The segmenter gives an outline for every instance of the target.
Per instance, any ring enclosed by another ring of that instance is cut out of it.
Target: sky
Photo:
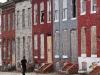
[[[5,2],[8,0],[0,0],[0,2],[4,3]]]

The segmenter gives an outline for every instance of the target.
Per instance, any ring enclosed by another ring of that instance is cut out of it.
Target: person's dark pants
[[[23,69],[22,74],[25,75],[26,69]]]

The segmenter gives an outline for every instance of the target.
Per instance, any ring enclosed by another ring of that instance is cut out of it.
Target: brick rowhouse
[[[10,0],[11,1],[8,0],[7,2],[3,3],[2,8],[1,6],[2,10],[2,25],[1,23],[2,30],[1,35],[2,33],[2,60],[3,64],[11,64],[15,65],[15,14],[14,16],[15,12],[15,5],[14,1]]]
[[[100,22],[100,1],[98,0],[78,0],[77,2],[78,14],[77,12],[78,16],[78,54],[81,60],[83,66],[85,62],[85,65],[83,68],[83,69],[86,68],[85,66],[86,66],[87,66],[87,67],[87,71],[89,69],[88,67],[91,63],[92,62],[94,62],[92,61],[96,59],[95,58],[100,56],[100,32],[99,28],[100,30],[100,24],[99,26]],[[91,59],[93,60],[90,61],[90,59]],[[95,61],[96,63],[97,61],[97,60]],[[81,68],[80,65],[79,67]]]
[[[52,48],[52,36],[53,30],[52,19],[53,21],[52,14],[52,0],[32,0],[32,14],[33,12],[32,19],[33,22],[32,27],[32,38],[33,46],[32,44],[33,48],[32,46],[33,50],[33,60],[35,60],[39,63],[43,63],[47,62],[48,63],[52,63],[52,51],[53,53]]]

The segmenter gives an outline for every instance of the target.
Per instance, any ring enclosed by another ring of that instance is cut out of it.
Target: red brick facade
[[[84,37],[82,36],[81,35],[81,30],[83,26],[85,28],[86,40],[86,56],[89,57],[91,56],[91,28],[92,26],[96,26],[96,39],[97,47],[96,45],[97,49],[96,50],[97,56],[100,56],[100,29],[99,31],[100,27],[99,23],[100,21],[100,1],[98,0],[96,0],[96,13],[91,13],[91,0],[85,0],[86,2],[86,14],[85,15],[81,15],[81,11],[80,13],[81,8],[80,1],[82,0],[78,0],[77,2],[78,6],[77,4],[78,14],[77,12],[78,16],[78,54],[80,57],[82,53],[81,46],[81,37]]]
[[[15,41],[15,24],[13,28],[12,26],[14,19],[13,19],[12,21],[12,16],[14,18],[13,15],[15,12],[15,3],[12,1],[9,2],[7,2],[3,4],[2,9],[2,26],[1,24],[2,28],[2,34],[1,32],[2,36],[2,59],[3,61],[1,62],[8,64],[12,64],[12,41]],[[8,41],[10,41],[10,58],[8,58]],[[8,31],[8,14],[10,14],[10,28]],[[5,14],[5,20],[6,18],[5,23],[5,31],[4,28],[4,17],[3,17]],[[4,50],[4,45],[5,47],[5,53]],[[5,46],[4,44],[5,41]],[[4,57],[5,54],[5,59]]]
[[[32,44],[33,48],[32,46],[33,50],[33,61],[35,59],[34,56],[36,55],[37,56],[36,60],[39,62],[42,60],[42,63],[43,62],[47,62],[47,36],[51,36],[52,38],[53,33],[52,35],[53,31],[52,18],[50,23],[47,23],[47,1],[49,0],[32,0],[32,22],[33,20],[32,25],[32,38],[33,46]],[[42,34],[44,34],[44,58],[43,59],[40,58],[41,54],[40,56],[40,34],[44,33]],[[40,3],[43,2],[44,2],[44,22],[42,25],[40,22]],[[37,3],[37,25],[34,25],[34,4]],[[37,34],[38,40],[38,47],[36,51],[34,48],[34,35]],[[52,7],[51,9],[51,17],[52,15]]]

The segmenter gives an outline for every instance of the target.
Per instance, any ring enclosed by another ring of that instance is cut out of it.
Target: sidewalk
[[[22,75],[22,73],[16,72],[0,72],[0,75]],[[55,73],[43,74],[42,74],[31,72],[32,73],[27,73],[24,75],[57,75]]]

